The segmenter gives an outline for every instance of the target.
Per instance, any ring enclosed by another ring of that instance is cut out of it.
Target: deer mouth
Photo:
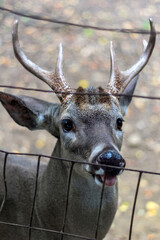
[[[93,176],[95,177],[95,182],[99,185],[100,183],[100,185],[104,184],[104,185],[109,187],[115,185],[117,181],[117,176],[110,176],[98,175]]]
[[[117,176],[121,174],[123,171],[126,164],[125,160],[123,158],[120,154],[120,153],[114,150],[109,150],[105,151],[96,157],[96,161],[97,165],[92,168],[95,170],[94,175],[95,182],[99,185],[112,186],[116,184],[117,180]]]

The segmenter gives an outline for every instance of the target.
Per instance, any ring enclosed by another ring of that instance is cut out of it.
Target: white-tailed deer
[[[118,196],[117,177],[122,171],[125,166],[125,161],[120,153],[122,142],[122,132],[123,118],[126,113],[129,104],[132,98],[131,96],[112,96],[115,94],[125,94],[132,95],[136,86],[138,75],[147,63],[150,57],[155,44],[156,33],[151,19],[150,22],[150,34],[149,41],[146,45],[142,55],[136,64],[126,71],[119,71],[115,58],[114,50],[112,44],[110,48],[111,58],[111,73],[110,80],[106,88],[92,88],[84,89],[80,87],[73,93],[74,91],[65,80],[62,70],[62,45],[59,46],[59,55],[55,72],[49,72],[41,68],[27,58],[19,45],[18,36],[18,21],[15,21],[13,28],[13,46],[15,54],[20,63],[29,71],[50,86],[56,92],[61,104],[47,102],[26,96],[16,96],[1,92],[0,95],[0,101],[10,115],[17,123],[30,129],[30,130],[45,129],[57,138],[57,143],[51,157],[57,157],[77,161],[73,164],[65,161],[54,159],[50,159],[49,164],[41,162],[38,182],[38,186],[34,211],[32,222],[32,226],[39,228],[55,230],[55,233],[44,231],[32,230],[31,239],[56,240],[65,239],[80,239],[77,237],[73,237],[72,234],[85,236],[89,239],[103,240],[110,227],[116,212]],[[15,157],[9,155],[6,162],[6,169],[5,178],[7,186],[7,194],[3,207],[0,212],[0,240],[28,240],[29,229],[22,225],[29,225],[34,195],[36,170],[37,161]],[[3,175],[4,155],[2,152],[0,162],[0,203],[2,203],[5,191]],[[66,207],[67,184],[71,172],[67,214],[65,220],[65,228],[63,228],[64,215]],[[104,190],[100,216],[99,213],[99,207],[102,189],[102,185]],[[95,237],[98,215],[99,217],[99,225],[97,235]],[[6,222],[15,223],[16,226],[9,226],[1,222]],[[63,234],[63,230],[71,236],[59,234],[58,230]],[[20,224],[22,226],[17,228],[16,224]],[[72,94],[65,94],[68,92]]]

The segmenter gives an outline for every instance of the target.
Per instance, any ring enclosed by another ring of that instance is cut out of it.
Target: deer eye
[[[124,120],[122,118],[118,118],[117,121],[117,129],[120,130],[122,129],[123,123]]]
[[[61,121],[61,125],[64,132],[68,132],[72,130],[73,128],[73,124],[72,120],[68,119],[64,119]]]

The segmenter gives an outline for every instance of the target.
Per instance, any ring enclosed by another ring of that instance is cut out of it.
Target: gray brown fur
[[[73,98],[75,102],[80,108],[84,106],[85,104],[89,104],[93,105],[98,103],[101,104],[105,103],[106,104],[110,105],[111,101],[110,97],[105,90],[101,87],[100,87],[96,89],[92,87],[85,89],[81,87],[79,87],[76,92],[76,93]]]

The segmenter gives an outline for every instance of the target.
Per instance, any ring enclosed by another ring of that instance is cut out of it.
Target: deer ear
[[[57,120],[59,114],[60,104],[54,104],[37,99],[31,97],[23,96],[16,96],[1,92],[0,93],[0,100],[2,104],[5,108],[9,114],[14,120],[17,123],[22,126],[24,126],[31,130],[41,129],[45,129],[47,130],[53,135],[57,137],[59,136],[58,125],[56,121],[56,118]]]
[[[124,115],[122,116],[126,115],[128,107],[132,99],[132,96],[122,96],[119,98],[119,102],[122,114]],[[139,76],[137,75],[136,77],[132,79],[132,81],[128,84],[126,88],[124,89],[123,94],[130,95],[132,95],[134,92],[137,82]]]

